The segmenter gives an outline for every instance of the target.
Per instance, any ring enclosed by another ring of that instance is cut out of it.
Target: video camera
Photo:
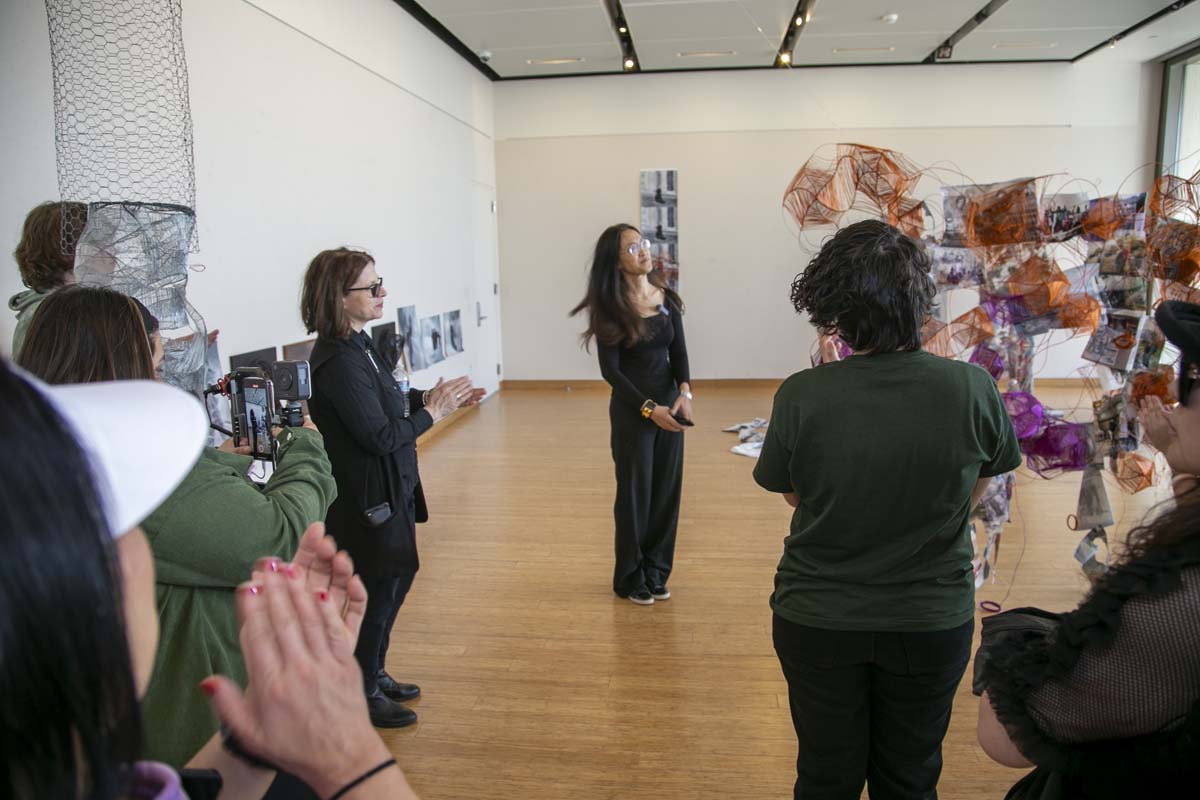
[[[300,427],[305,423],[301,402],[310,399],[312,392],[310,367],[308,361],[277,361],[270,365],[269,371],[259,367],[238,367],[207,389],[204,394],[218,394],[230,398],[232,431],[228,431],[210,422],[213,428],[233,438],[235,444],[245,442],[250,446],[253,459],[275,462],[276,442],[270,431],[275,427]]]

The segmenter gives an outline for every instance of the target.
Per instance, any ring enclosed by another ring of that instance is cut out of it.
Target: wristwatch
[[[657,406],[652,400],[646,400],[641,407],[641,414],[645,419],[649,419]]]

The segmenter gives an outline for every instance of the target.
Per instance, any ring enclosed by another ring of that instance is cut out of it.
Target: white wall
[[[496,278],[495,221],[490,209],[495,187],[492,84],[390,0],[184,0],[184,32],[194,125],[200,251],[193,255],[189,298],[212,328],[220,328],[222,356],[309,338],[299,321],[298,300],[303,271],[317,251],[344,244],[369,248],[390,293],[383,321],[394,321],[397,307],[415,303],[420,316],[462,308],[466,351],[417,377],[417,384],[432,383],[437,376],[468,373],[490,389],[496,386],[499,314],[491,287]],[[44,5],[40,0],[6,0],[0,13],[0,175],[0,243],[11,253],[26,211],[40,201],[57,198],[50,57]],[[0,273],[0,296],[6,298],[22,288],[12,261]],[[14,321],[7,312],[0,315],[0,351],[7,353]],[[477,299],[490,319],[482,330],[474,326]]]
[[[638,222],[638,172],[645,167],[679,169],[680,290],[688,307],[686,321],[693,374],[698,378],[775,378],[807,365],[815,333],[787,302],[790,283],[828,231],[806,233],[801,243],[781,206],[782,192],[799,167],[823,144],[855,142],[898,150],[948,182],[983,182],[1062,172],[1097,185],[1102,192],[1145,190],[1155,149],[1159,84],[1156,67],[1099,61],[1078,64],[857,68],[599,77],[499,84],[497,89],[496,124],[505,369],[505,379],[582,379],[599,377],[596,361],[577,346],[583,321],[565,316],[583,293],[590,249],[602,228],[616,221]],[[1075,340],[1038,359],[1042,376],[1066,376],[1079,367],[1083,340]],[[936,180],[928,179],[919,189],[940,207]]]

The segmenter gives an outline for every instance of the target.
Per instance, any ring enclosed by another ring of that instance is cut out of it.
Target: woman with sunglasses
[[[382,316],[387,292],[369,253],[343,248],[319,252],[306,270],[300,311],[307,330],[319,336],[310,357],[313,393],[308,405],[313,419],[322,432],[339,493],[326,518],[327,530],[358,564],[369,597],[355,654],[361,668],[371,719],[377,727],[396,728],[414,724],[417,715],[396,701],[411,701],[421,694],[417,685],[396,682],[385,672],[385,657],[394,620],[419,568],[415,524],[429,519],[418,469],[416,440],[438,421],[460,407],[477,403],[484,394],[465,377],[439,383],[431,390],[402,392],[364,327]]]
[[[582,337],[585,346],[596,339],[602,376],[613,388],[610,402],[611,444],[616,473],[614,593],[642,606],[670,598],[667,584],[672,568],[682,484],[684,426],[692,425],[690,374],[682,320],[683,302],[653,268],[649,243],[635,227],[621,223],[607,228],[596,241],[586,297],[570,312],[572,316],[586,309],[590,321]]]

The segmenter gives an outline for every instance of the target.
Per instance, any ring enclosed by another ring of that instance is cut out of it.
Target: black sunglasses
[[[357,287],[348,289],[347,292],[360,291],[370,291],[372,297],[378,297],[383,284],[383,278],[379,277],[374,282],[367,286],[363,287]]]

